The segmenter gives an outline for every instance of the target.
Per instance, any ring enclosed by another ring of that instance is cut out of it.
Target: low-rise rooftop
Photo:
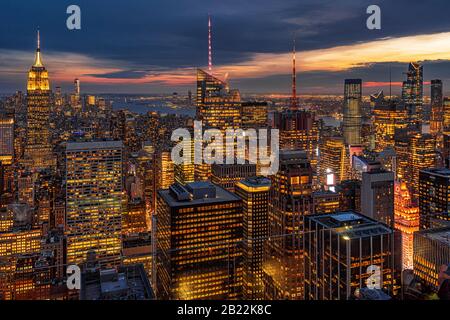
[[[234,201],[240,201],[240,198],[236,195],[216,185],[209,182],[194,182],[183,186],[179,184],[174,184],[167,190],[159,190],[158,193],[170,207],[186,207],[196,205],[202,205],[211,204]]]

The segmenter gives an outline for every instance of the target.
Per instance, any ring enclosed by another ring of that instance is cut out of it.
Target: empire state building
[[[37,37],[37,47],[35,56],[35,60],[33,65],[28,73],[27,90],[27,138],[24,159],[25,164],[34,169],[48,167],[54,165],[54,160],[52,156],[52,148],[50,144],[49,119],[51,108],[51,93],[48,72],[43,64],[40,48],[40,35],[38,30]]]

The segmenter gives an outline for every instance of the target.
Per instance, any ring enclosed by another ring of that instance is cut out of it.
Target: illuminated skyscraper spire
[[[209,14],[208,19],[208,70],[211,75],[212,73],[212,40],[211,29],[212,25],[211,22],[211,18]]]
[[[297,100],[296,81],[296,54],[295,39],[294,37],[293,54],[293,63],[292,82],[292,103],[291,108],[292,110],[296,110],[297,108]]]
[[[37,47],[35,57],[35,61],[33,67],[43,67],[42,58],[41,60],[40,45],[40,32],[38,27],[37,34]]]
[[[48,72],[42,62],[40,48],[40,33],[38,28],[37,33],[37,45],[34,63],[28,72],[27,89],[27,129],[26,144],[24,152],[23,163],[26,167],[32,171],[39,168],[45,168],[53,166],[56,163],[52,153],[51,136],[49,128],[49,119],[51,111],[51,92]]]

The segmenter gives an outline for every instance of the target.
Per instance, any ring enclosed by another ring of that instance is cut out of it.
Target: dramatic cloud
[[[447,0],[432,0],[422,3],[412,3],[406,0],[389,1],[383,0],[377,1],[382,10],[382,30],[370,31],[365,27],[367,6],[374,3],[368,0],[232,0],[222,1],[200,0],[168,0],[163,2],[154,0],[110,1],[81,0],[77,2],[82,11],[82,30],[70,31],[65,27],[66,7],[72,3],[68,0],[54,1],[49,0],[27,1],[3,0],[0,15],[0,27],[8,32],[0,32],[0,92],[9,92],[24,88],[26,72],[33,60],[35,30],[38,24],[41,28],[44,58],[51,75],[52,84],[70,88],[73,77],[81,78],[84,91],[99,92],[106,90],[112,92],[165,92],[192,89],[195,84],[195,67],[204,66],[207,60],[207,14],[213,15],[213,42],[215,73],[220,76],[228,74],[232,83],[245,92],[288,91],[291,66],[291,47],[294,34],[298,44],[298,63],[300,92],[340,92],[344,77],[362,77],[367,83],[366,88],[377,88],[377,82],[382,88],[387,80],[387,68],[391,67],[394,82],[401,82],[408,61],[425,61],[425,73],[426,77],[450,78],[450,70],[448,66],[450,21],[447,17],[449,5]]]

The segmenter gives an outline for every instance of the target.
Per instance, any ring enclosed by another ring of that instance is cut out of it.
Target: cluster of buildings
[[[302,107],[296,95],[295,51],[293,65],[293,94],[285,108],[272,110],[266,101],[245,101],[239,92],[213,74],[212,70],[197,70],[196,118],[153,113],[138,115],[126,110],[114,111],[109,101],[99,97],[81,95],[79,79],[75,80],[73,94],[63,95],[59,87],[53,93],[42,58],[39,37],[35,61],[29,72],[26,95],[19,92],[2,102],[0,120],[0,299],[288,299],[325,300],[426,298],[437,292],[440,267],[450,264],[450,116],[450,99],[444,97],[441,80],[432,80],[430,107],[423,102],[423,66],[410,63],[400,99],[383,93],[371,95],[368,116],[363,115],[362,79],[345,79],[342,107],[343,124],[332,130],[313,111]],[[193,129],[194,120],[202,120],[204,129],[252,129],[271,128],[279,130],[279,168],[275,175],[263,176],[264,163],[226,164],[173,163],[171,134],[176,127]],[[73,264],[81,269],[81,289],[68,290],[66,269]]]

